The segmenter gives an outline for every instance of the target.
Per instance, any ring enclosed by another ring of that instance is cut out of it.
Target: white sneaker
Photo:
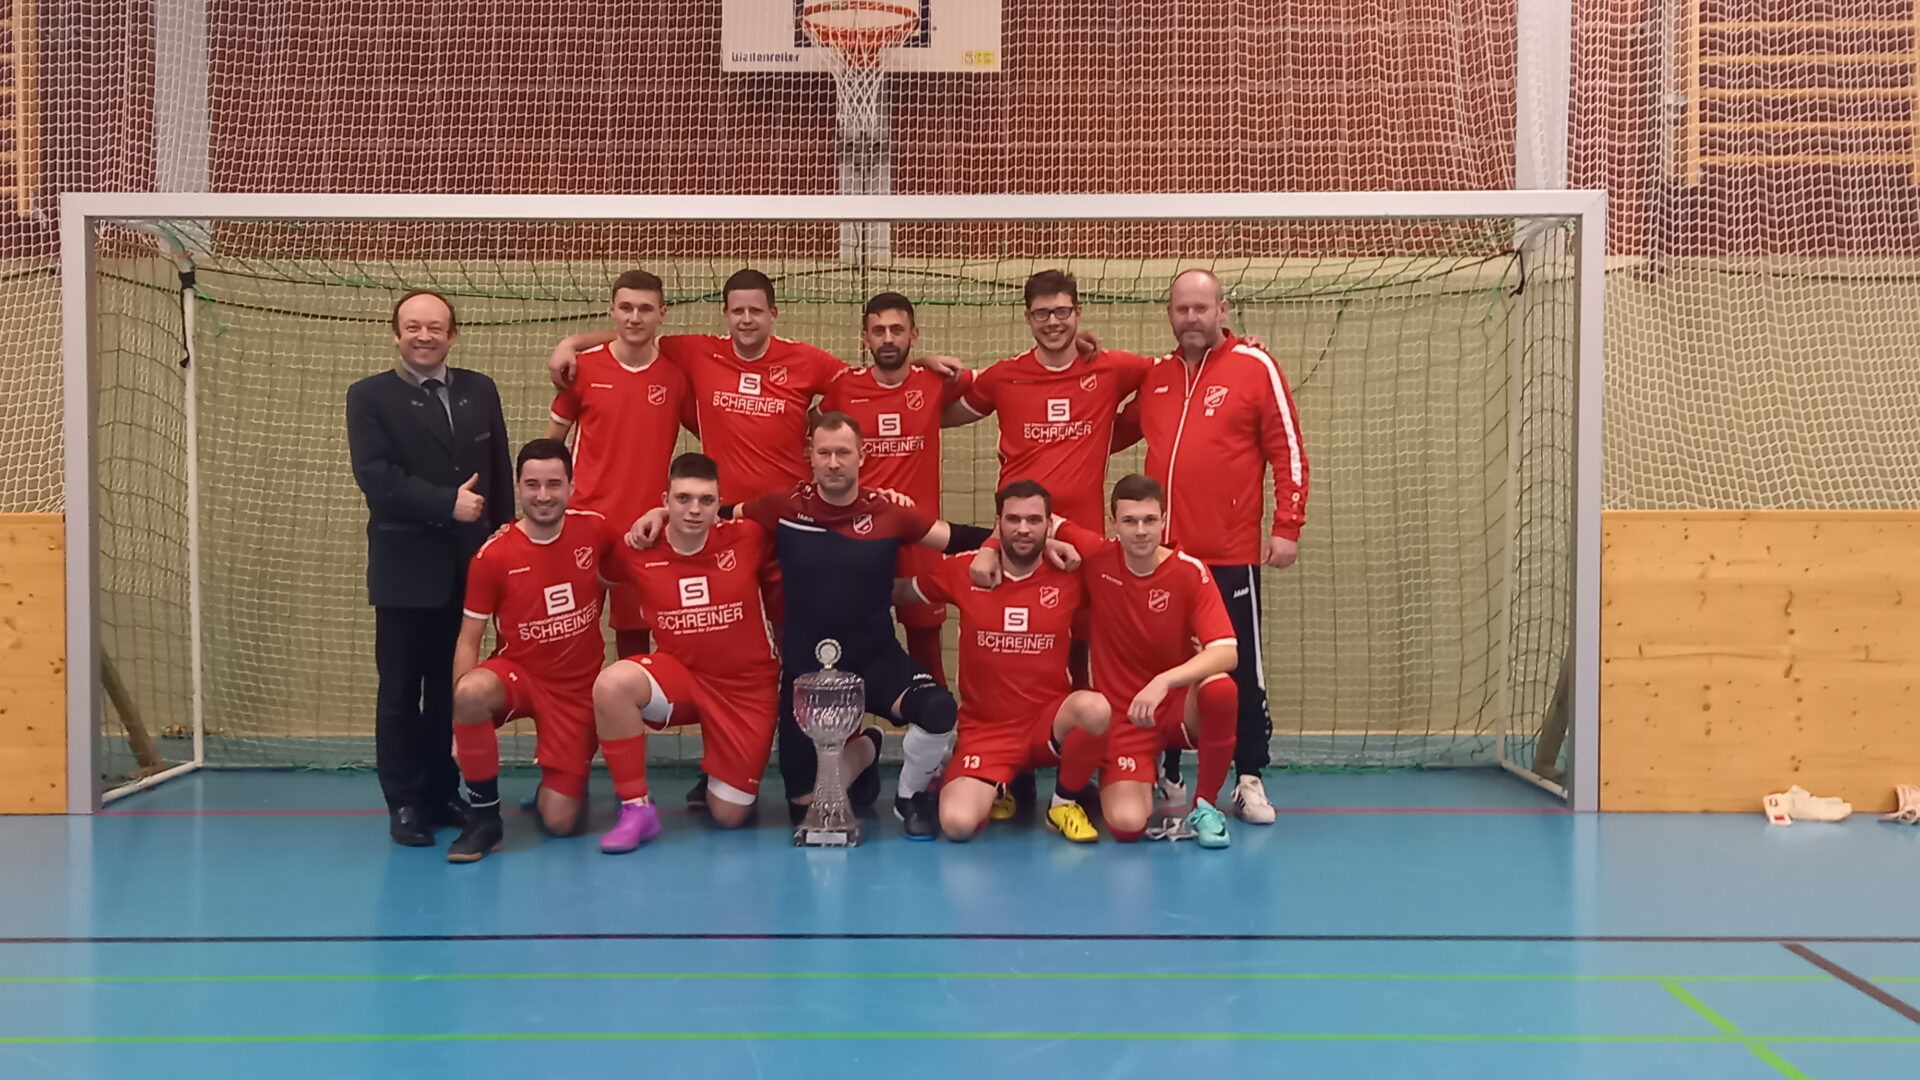
[[[1235,815],[1248,824],[1268,825],[1275,821],[1276,812],[1266,795],[1261,778],[1256,775],[1241,775],[1232,794],[1231,805]]]
[[[1159,809],[1163,812],[1185,814],[1189,808],[1190,802],[1188,791],[1184,783],[1170,780],[1163,775],[1157,781],[1155,786],[1158,796]]]

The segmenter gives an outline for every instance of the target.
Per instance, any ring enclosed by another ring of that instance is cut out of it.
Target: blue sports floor
[[[1873,821],[1771,828],[1759,816],[1575,816],[1501,774],[1469,772],[1270,776],[1269,789],[1287,812],[1269,829],[1235,825],[1228,852],[1171,844],[1069,846],[1037,826],[997,825],[973,845],[905,843],[890,818],[872,823],[868,845],[850,852],[795,851],[777,805],[758,828],[727,835],[675,809],[660,840],[630,857],[601,857],[592,838],[546,840],[525,816],[510,822],[508,850],[473,866],[448,866],[438,851],[389,844],[369,774],[197,774],[125,801],[97,818],[0,818],[0,1077],[842,1077],[1184,1077],[1912,1080],[1920,1077],[1920,831]],[[661,777],[663,804],[676,808],[684,777]],[[505,780],[511,798],[534,780]]]

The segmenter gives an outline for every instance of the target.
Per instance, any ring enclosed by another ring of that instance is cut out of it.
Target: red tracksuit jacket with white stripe
[[[1260,529],[1265,467],[1273,468],[1276,506],[1270,535],[1297,540],[1303,524],[1308,490],[1308,465],[1295,406],[1280,366],[1270,355],[1229,335],[1190,373],[1178,351],[1158,360],[1116,424],[1114,449],[1123,449],[1143,437],[1147,440],[1146,473],[1166,488],[1169,504],[1165,509],[1166,543],[1210,565],[1257,565],[1265,557],[1265,538]]]

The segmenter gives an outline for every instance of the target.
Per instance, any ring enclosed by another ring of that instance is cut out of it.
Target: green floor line
[[[903,1031],[677,1032],[532,1032],[273,1034],[110,1036],[0,1036],[0,1046],[176,1045],[569,1042],[889,1041],[984,1041],[1366,1043],[1711,1045],[1750,1047],[1753,1043],[1864,1046],[1920,1046],[1920,1037],[1669,1035],[1615,1035],[1261,1032]]]
[[[758,980],[1101,981],[1227,981],[1320,982],[1330,981],[1499,982],[1744,983],[1832,983],[1830,975],[1657,975],[1454,973],[1080,972],[627,972],[557,972],[148,975],[0,976],[0,985],[10,984],[372,982],[655,980],[659,981]]]
[[[1670,981],[1662,984],[1669,994],[1678,1000],[1724,1035],[1741,1038],[1746,1049],[1756,1057],[1790,1080],[1811,1080],[1806,1075],[1766,1045],[1764,1040],[1746,1035],[1735,1025],[1682,986]]]

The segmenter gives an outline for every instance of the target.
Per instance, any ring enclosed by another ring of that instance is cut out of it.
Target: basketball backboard
[[[889,70],[912,72],[996,72],[1001,67],[1001,0],[858,0],[849,4],[831,4],[840,10],[814,12],[816,16],[877,25],[891,20],[914,27],[901,44],[885,50],[884,63]],[[723,0],[721,51],[724,72],[827,72],[824,58],[803,27],[803,12],[822,4],[822,0]]]

